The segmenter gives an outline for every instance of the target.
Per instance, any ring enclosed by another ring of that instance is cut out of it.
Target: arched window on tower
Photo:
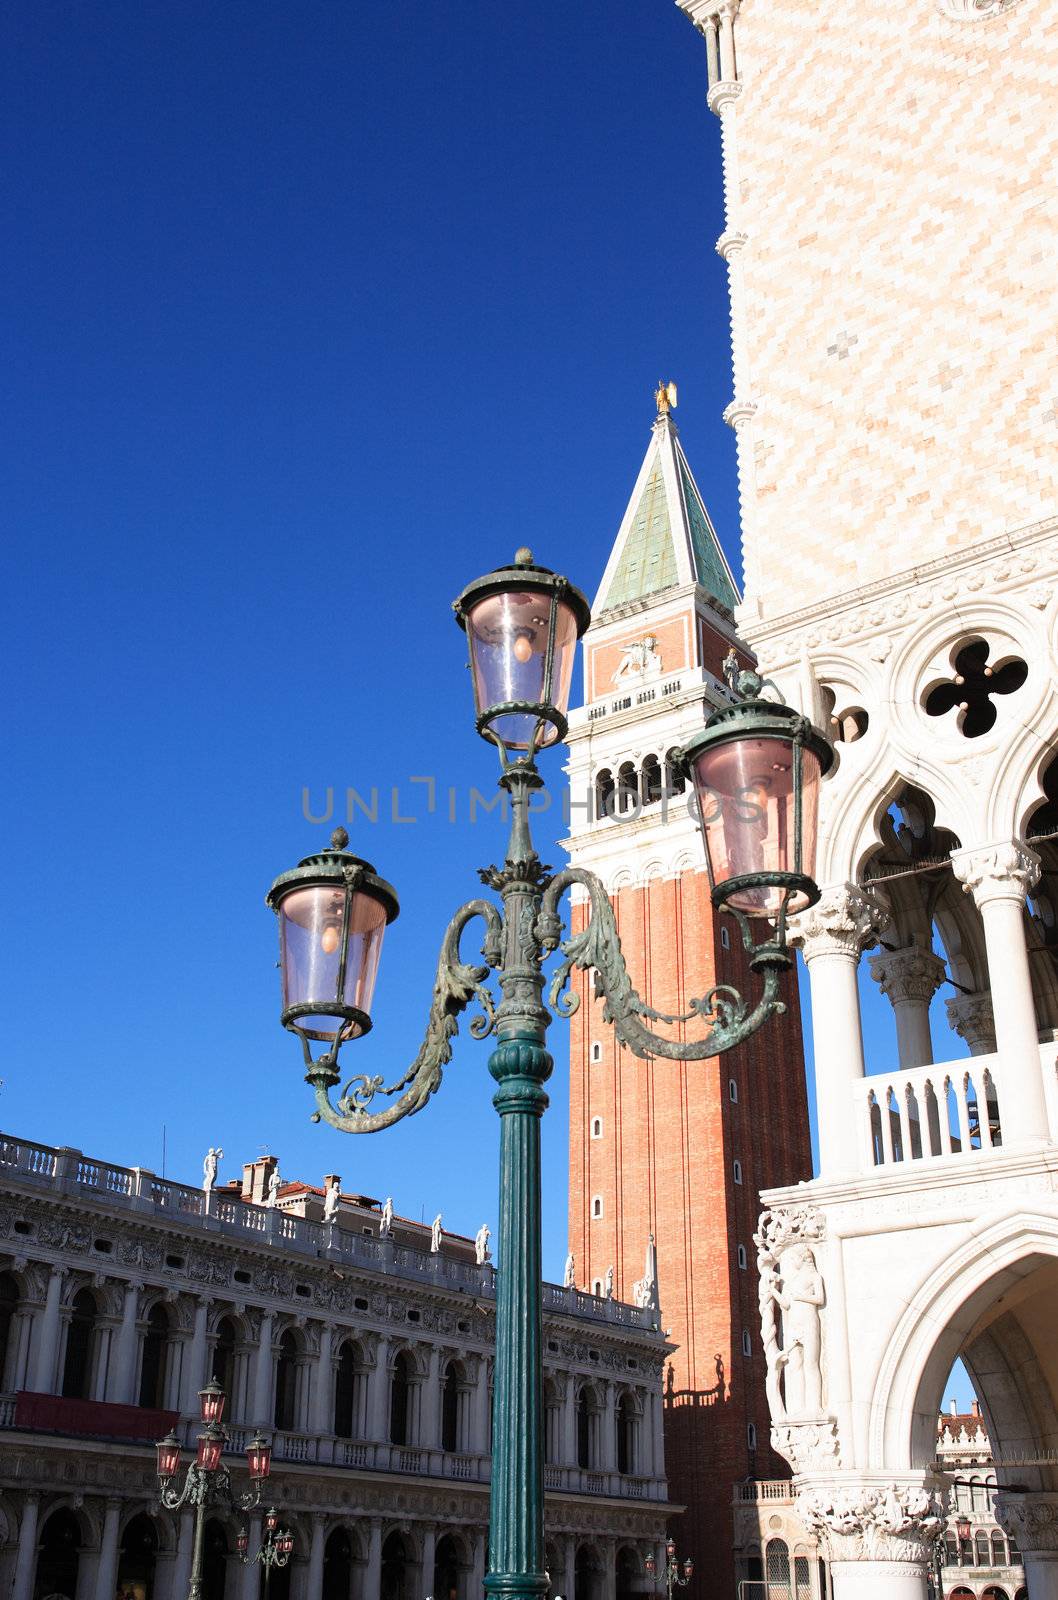
[[[640,777],[640,790],[642,803],[644,807],[657,803],[662,799],[665,785],[660,763],[655,755],[649,753],[643,760]]]
[[[670,797],[684,794],[686,789],[686,780],[675,764],[676,749],[672,748],[666,753],[665,762],[665,786],[666,792]]]
[[[599,820],[613,816],[615,808],[614,796],[615,790],[613,776],[610,769],[604,768],[596,776],[594,788],[594,806],[595,820]]]
[[[765,1563],[766,1583],[768,1600],[789,1600],[791,1574],[790,1569],[789,1550],[785,1541],[777,1538],[768,1541],[765,1554]]]
[[[616,809],[618,815],[624,817],[638,815],[641,806],[638,781],[635,766],[630,760],[620,764],[617,775]]]
[[[601,1195],[596,1195],[592,1198],[591,1207],[592,1220],[603,1218],[603,1201]]]

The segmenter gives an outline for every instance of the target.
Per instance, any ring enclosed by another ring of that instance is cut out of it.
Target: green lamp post
[[[544,1569],[540,1125],[553,1061],[546,1049],[545,959],[560,951],[547,1001],[562,1017],[572,1016],[580,997],[565,990],[573,969],[595,970],[595,990],[621,1042],[639,1057],[705,1060],[742,1042],[783,1007],[779,986],[793,959],[786,945],[786,916],[819,898],[812,873],[819,780],[833,761],[830,746],[803,716],[762,695],[762,680],[725,663],[733,703],[715,712],[678,758],[684,773],[695,781],[714,903],[734,915],[762,994],[751,1007],[734,988],[720,984],[678,1016],[661,1015],[639,998],[627,974],[610,899],[594,873],[571,867],[552,875],[532,847],[529,796],[542,783],[535,757],[564,737],[576,644],[591,620],[585,596],[522,549],[511,564],[469,584],[453,606],[467,636],[479,733],[496,746],[512,812],[505,864],[480,869],[479,876],[501,899],[472,898],[455,913],[443,937],[425,1037],[413,1063],[393,1081],[363,1073],[349,1078],[332,1104],[341,1045],[369,1030],[371,998],[384,928],[398,913],[396,894],[367,863],[347,852],[345,829],[336,830],[331,847],[275,880],[267,898],[279,918],[284,1026],[299,1034],[318,1119],[350,1134],[377,1131],[421,1109],[440,1085],[461,1014],[473,1001],[481,1009],[469,1025],[472,1037],[497,1039],[489,1064],[501,1126],[499,1245],[488,1592],[496,1600],[537,1600],[549,1587]],[[574,883],[588,893],[588,926],[564,940],[558,903]],[[465,927],[476,918],[484,924],[481,963],[465,963],[459,947]],[[707,1023],[698,1041],[663,1037],[648,1024]],[[485,983],[494,972],[502,995],[498,1006]]]

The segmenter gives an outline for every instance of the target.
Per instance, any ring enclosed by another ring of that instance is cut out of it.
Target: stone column
[[[577,1381],[571,1373],[566,1384],[563,1399],[563,1416],[562,1423],[563,1445],[561,1460],[565,1467],[575,1467],[577,1463]]]
[[[258,1348],[256,1361],[252,1420],[255,1426],[272,1427],[274,1419],[273,1378],[273,1355],[272,1342],[275,1317],[275,1311],[267,1310],[261,1316]]]
[[[322,1592],[325,1547],[323,1518],[316,1514],[311,1520],[311,1532],[306,1593],[309,1600],[318,1600]]]
[[[419,1442],[429,1448],[440,1448],[442,1435],[442,1384],[441,1380],[442,1350],[438,1345],[429,1346],[428,1371],[424,1392]],[[427,1583],[426,1592],[432,1592],[432,1583]]]
[[[1016,1539],[1020,1548],[1026,1576],[1026,1583],[1031,1600],[1058,1600],[1058,1494],[1051,1492],[1009,1493],[1000,1489],[995,1498],[995,1516],[1006,1533]]]
[[[207,1324],[210,1299],[196,1301],[190,1353],[184,1374],[183,1394],[180,1403],[180,1408],[184,1414],[197,1418],[199,1414],[198,1392],[206,1383]],[[235,1396],[228,1394],[225,1421],[231,1421]]]
[[[946,1001],[946,1010],[950,1026],[966,1043],[972,1056],[995,1053],[997,1047],[991,995],[989,990],[966,994],[958,994]]]
[[[564,1600],[574,1600],[576,1588],[575,1558],[576,1554],[576,1540],[574,1536],[567,1535],[564,1542]]]
[[[851,885],[825,891],[820,901],[790,921],[790,944],[801,947],[810,978],[820,1169],[821,1178],[829,1178],[858,1170],[864,1159],[862,1129],[858,1125],[852,1087],[865,1073],[857,974],[861,949],[875,940],[889,918],[875,892]]]
[[[599,1462],[600,1470],[611,1473],[616,1471],[616,1421],[615,1386],[612,1380],[606,1380],[603,1386],[603,1407],[600,1419],[601,1432]]]
[[[53,1267],[48,1281],[31,1387],[36,1393],[56,1393],[57,1383],[56,1366],[60,1327],[60,1306],[63,1280],[67,1274],[66,1267]]]
[[[388,1442],[390,1429],[390,1373],[389,1369],[390,1339],[381,1335],[376,1342],[374,1367],[370,1380],[369,1409],[369,1438],[379,1442]],[[369,1589],[369,1593],[373,1595],[378,1591]]]
[[[134,1404],[137,1360],[137,1320],[139,1295],[142,1285],[139,1281],[133,1280],[125,1284],[121,1320],[116,1343],[116,1354],[109,1398],[118,1403]]]
[[[838,1474],[825,1482],[804,1484],[797,1496],[796,1510],[805,1526],[817,1536],[830,1564],[834,1600],[927,1600],[933,1540],[943,1523],[942,1508],[927,1484],[924,1473],[903,1475],[899,1480],[868,1483]]]
[[[236,1587],[238,1600],[258,1600],[261,1586],[261,1564],[255,1561],[247,1565],[240,1565],[237,1570],[238,1576]],[[247,1528],[249,1539],[247,1554],[252,1554],[261,1548],[262,1540],[262,1514],[259,1509],[249,1513],[247,1520]]]
[[[367,1563],[364,1586],[364,1600],[379,1600],[381,1581],[382,1525],[380,1518],[371,1518],[369,1526]]]
[[[420,1591],[423,1596],[434,1596],[434,1582],[436,1555],[436,1527],[432,1524],[428,1524],[423,1527],[422,1540],[422,1551],[420,1573]]]
[[[19,1532],[14,1581],[12,1591],[12,1600],[30,1600],[34,1582],[37,1554],[37,1538],[39,1507],[39,1494],[31,1492],[24,1497]]]
[[[905,949],[881,951],[870,958],[870,972],[892,1004],[896,1026],[899,1067],[904,1071],[933,1063],[933,1053],[929,1015],[930,1002],[946,976],[945,963],[931,951],[913,946]],[[910,1159],[910,1153],[905,1151],[905,1159]]]
[[[739,0],[721,0],[718,10],[719,18],[719,43],[721,80],[725,82],[734,82],[737,78],[734,39],[733,21],[739,6]]]
[[[107,1499],[97,1567],[96,1591],[101,1600],[108,1600],[116,1593],[118,1564],[118,1540],[121,1509],[121,1501]]]
[[[478,1358],[475,1388],[471,1443],[471,1451],[484,1455],[489,1453],[490,1426],[489,1415],[489,1380],[488,1361],[484,1355]]]
[[[331,1433],[334,1416],[332,1347],[333,1331],[330,1322],[321,1325],[320,1344],[313,1379],[311,1412],[309,1424],[310,1431],[318,1435]]]
[[[190,1583],[194,1538],[195,1513],[185,1509],[179,1515],[176,1555],[173,1565],[170,1600],[186,1600]]]
[[[954,871],[981,911],[989,969],[999,1069],[997,1087],[1004,1148],[1043,1141],[1049,1133],[1036,1019],[1024,927],[1025,893],[1039,880],[1040,864],[1035,852],[1017,840],[970,853],[955,853],[952,857]],[[975,1083],[982,1108],[984,1103],[983,1085]]]

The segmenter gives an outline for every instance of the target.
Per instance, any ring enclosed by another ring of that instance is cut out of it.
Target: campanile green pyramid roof
[[[669,414],[656,419],[651,440],[593,609],[601,612],[693,582],[731,611],[741,598]]]

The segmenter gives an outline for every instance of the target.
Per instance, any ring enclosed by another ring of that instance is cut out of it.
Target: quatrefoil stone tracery
[[[1023,686],[1028,673],[1026,661],[1011,655],[995,664],[989,662],[991,647],[984,639],[973,639],[962,645],[953,653],[951,678],[933,683],[922,702],[928,717],[941,717],[955,709],[959,731],[967,738],[979,737],[989,732],[996,722],[998,712],[994,697],[1011,695]]]

